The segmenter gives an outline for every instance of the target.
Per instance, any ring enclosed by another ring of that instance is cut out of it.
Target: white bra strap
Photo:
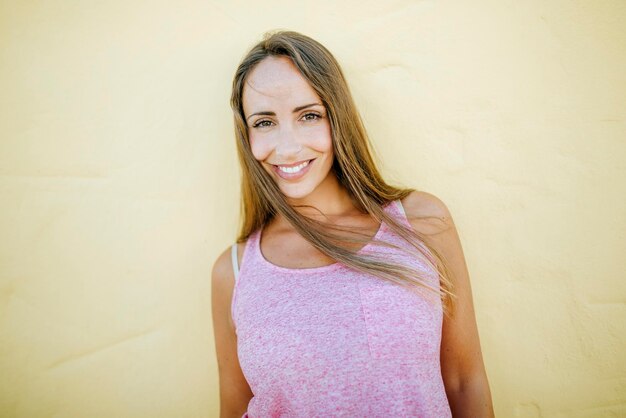
[[[401,201],[402,200],[398,199],[396,201],[399,208],[404,216],[404,217],[408,219],[405,211]]]
[[[233,269],[235,277],[235,281],[237,281],[239,272],[238,262],[237,251],[237,243],[234,243],[231,248],[231,256]]]

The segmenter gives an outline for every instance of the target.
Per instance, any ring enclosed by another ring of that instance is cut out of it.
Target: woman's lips
[[[272,166],[276,174],[283,179],[288,180],[295,180],[299,179],[305,175],[309,170],[313,163],[314,163],[315,159],[311,159],[313,160],[308,160],[308,164],[303,168],[299,171],[294,173],[288,173],[280,170],[279,166],[273,165]],[[302,162],[291,165],[281,165],[284,167],[295,167],[303,163]]]
[[[279,164],[275,166],[288,167],[295,167],[305,162],[310,161],[312,160],[310,159],[304,159],[306,160],[301,160],[297,162],[289,164]]]

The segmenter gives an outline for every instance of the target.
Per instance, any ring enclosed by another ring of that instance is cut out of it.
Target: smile
[[[288,180],[293,180],[301,178],[309,169],[314,159],[308,160],[294,166],[284,165],[276,166],[278,165],[273,165],[274,171],[282,178]]]

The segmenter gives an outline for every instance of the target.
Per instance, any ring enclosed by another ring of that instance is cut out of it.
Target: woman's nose
[[[302,145],[296,136],[294,131],[292,129],[288,129],[282,128],[280,133],[280,137],[277,145],[275,150],[278,157],[286,159],[293,157],[299,154],[302,149]]]

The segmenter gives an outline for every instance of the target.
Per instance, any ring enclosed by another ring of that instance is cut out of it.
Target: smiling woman
[[[317,188],[328,189],[329,185],[323,183],[336,181],[336,177],[329,175],[333,160],[333,154],[330,124],[324,107],[319,96],[287,56],[271,56],[259,63],[248,76],[243,89],[243,109],[249,129],[249,142],[254,157],[272,177],[289,202],[294,202],[308,195]]]
[[[213,319],[220,378],[221,417],[396,416],[444,417],[449,416],[493,417],[490,392],[482,358],[467,269],[454,223],[444,203],[429,193],[394,187],[384,181],[372,159],[369,142],[340,67],[330,52],[318,42],[294,31],[271,33],[249,51],[236,71],[231,98],[242,177],[243,224],[236,243],[219,256],[213,267],[212,287]]]

